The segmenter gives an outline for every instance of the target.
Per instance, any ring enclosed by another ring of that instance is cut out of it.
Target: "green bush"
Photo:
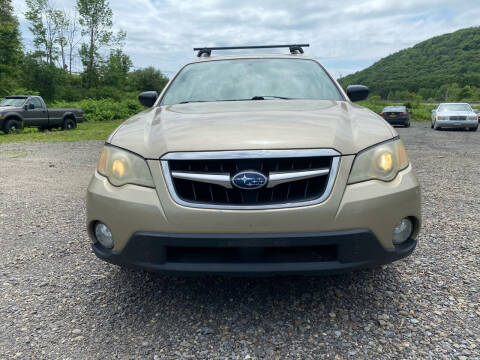
[[[74,102],[58,101],[48,106],[54,107],[69,107],[80,108],[84,111],[84,116],[87,121],[107,121],[121,119],[126,119],[145,109],[137,100],[130,99],[126,99],[119,101],[110,98],[100,99],[101,100],[86,99]]]

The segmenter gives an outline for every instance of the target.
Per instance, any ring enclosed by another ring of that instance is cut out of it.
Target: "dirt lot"
[[[322,278],[231,279],[218,277],[200,278],[174,278],[124,271],[100,261],[91,253],[85,229],[85,191],[102,145],[101,141],[46,144],[3,144],[0,150],[0,359],[21,358],[101,359],[112,358],[179,359],[233,359],[382,358],[480,359],[480,341],[480,132],[432,131],[427,123],[415,123],[411,129],[399,129],[423,188],[424,224],[418,248],[411,257],[380,269]]]

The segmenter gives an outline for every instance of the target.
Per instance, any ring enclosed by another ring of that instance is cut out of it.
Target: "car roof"
[[[461,102],[457,102],[453,103],[441,103],[438,105],[469,105],[469,103]]]
[[[10,96],[5,96],[5,98],[27,98],[31,96],[32,95],[8,95]]]

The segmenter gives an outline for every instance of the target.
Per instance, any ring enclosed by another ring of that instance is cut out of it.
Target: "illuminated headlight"
[[[402,141],[399,139],[396,140],[384,142],[367,149],[357,154],[349,177],[348,184],[356,183],[368,180],[372,180],[391,181],[397,176],[398,172],[408,167],[409,163],[408,157]]]
[[[97,172],[108,178],[110,183],[115,186],[121,186],[127,184],[132,184],[149,187],[154,187],[153,179],[146,161],[141,157],[128,151],[111,146],[105,146],[101,152],[97,167]]]

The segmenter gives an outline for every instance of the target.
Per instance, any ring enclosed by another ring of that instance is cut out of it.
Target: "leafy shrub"
[[[69,107],[80,108],[84,111],[84,116],[87,121],[109,121],[119,119],[126,119],[145,109],[138,102],[137,100],[129,99],[125,99],[121,101],[117,101],[111,98],[99,99],[101,100],[86,99],[74,102],[58,101],[50,105],[52,107]]]

